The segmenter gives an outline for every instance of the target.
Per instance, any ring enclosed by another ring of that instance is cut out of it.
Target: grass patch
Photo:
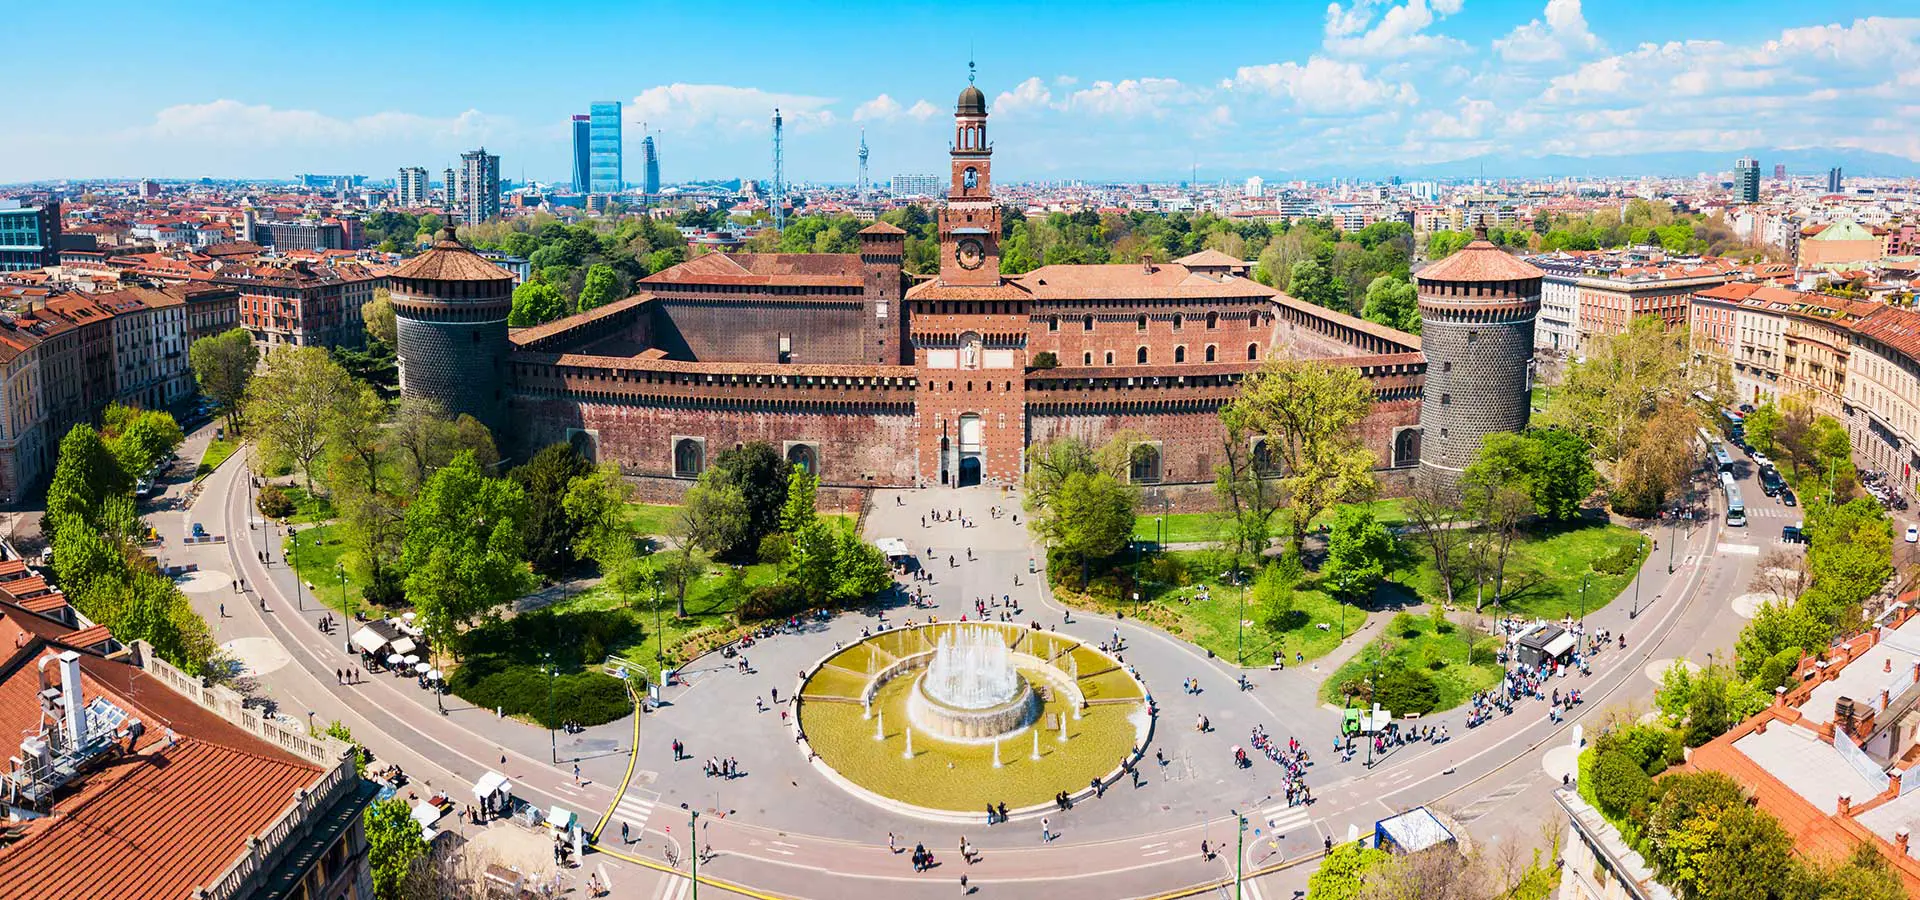
[[[661,591],[659,616],[655,614],[651,591],[624,598],[600,586],[589,588],[547,608],[557,613],[612,612],[630,617],[634,628],[603,648],[593,661],[598,662],[608,653],[619,655],[635,663],[652,679],[660,674],[656,658],[662,635],[671,668],[673,648],[693,632],[731,627],[736,606],[746,591],[778,580],[779,572],[776,566],[760,564],[743,567],[737,593],[726,565],[710,565],[708,574],[688,586],[685,618],[676,617],[675,595],[669,590]]]
[[[560,611],[547,609],[485,624],[460,635],[461,656],[447,680],[453,692],[477,706],[529,718],[546,728],[568,721],[594,725],[621,718],[632,711],[625,683],[593,668],[604,658],[606,647],[628,638],[638,629],[631,612],[624,610],[582,610]]]
[[[237,440],[218,439],[210,441],[196,470],[195,477],[202,477],[214,471],[237,451],[240,444]]]
[[[343,525],[329,524],[299,529],[297,536],[299,545],[296,550],[291,542],[283,540],[282,553],[291,562],[301,581],[312,586],[310,594],[328,608],[345,613],[347,605],[343,599],[340,563],[346,550]],[[351,599],[354,611],[365,611],[363,585],[347,571],[343,596]]]
[[[1631,529],[1606,523],[1583,523],[1521,534],[1510,551],[1501,606],[1492,606],[1493,588],[1491,581],[1484,585],[1488,614],[1514,613],[1551,620],[1582,613],[1582,584],[1586,583],[1584,610],[1590,613],[1605,607],[1625,590],[1652,544],[1640,549],[1642,534]],[[1444,597],[1444,591],[1429,552],[1413,535],[1404,535],[1401,543],[1417,561],[1412,571],[1399,573],[1396,579],[1431,602]],[[1477,592],[1472,577],[1459,577],[1454,587],[1457,607],[1472,608]],[[1594,570],[1594,564],[1620,553],[1633,560],[1614,574]]]
[[[630,503],[628,507],[629,521],[637,533],[642,535],[663,538],[672,533],[681,507],[677,505]],[[845,527],[851,527],[854,521],[852,516],[840,513],[822,512],[818,516],[824,520],[834,521]]]
[[[295,511],[290,518],[291,522],[299,524],[313,524],[329,522],[337,516],[329,497],[308,493],[304,487],[297,485],[283,485],[280,490],[294,503]]]
[[[1397,669],[1410,669],[1424,674],[1436,689],[1432,711],[1448,710],[1463,704],[1476,692],[1498,684],[1503,671],[1495,659],[1500,639],[1464,627],[1456,622],[1437,623],[1429,616],[1408,613],[1394,616],[1384,633],[1331,675],[1322,685],[1321,700],[1336,704],[1345,703],[1349,695],[1357,695],[1358,702],[1365,702],[1368,690],[1366,678],[1377,672],[1384,678]],[[1473,635],[1473,664],[1467,664],[1467,635]],[[1406,711],[1395,708],[1396,716]]]
[[[1212,513],[1173,513],[1152,515],[1142,514],[1135,520],[1134,539],[1138,541],[1153,542],[1161,538],[1168,544],[1181,543],[1210,542],[1217,540],[1221,521],[1220,517]],[[1161,519],[1160,528],[1156,530],[1156,519]]]

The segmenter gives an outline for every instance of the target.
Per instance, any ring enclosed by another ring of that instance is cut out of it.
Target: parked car
[[[1905,535],[1905,541],[1908,543],[1920,543],[1920,526],[1910,525],[1906,528]]]
[[[1783,487],[1778,495],[1783,504],[1790,507],[1797,506],[1797,497],[1791,488]]]
[[[1768,497],[1776,496],[1782,491],[1787,489],[1784,481],[1772,466],[1762,466],[1759,471],[1759,477],[1762,484],[1763,491]]]
[[[1806,544],[1810,542],[1808,536],[1804,533],[1801,522],[1796,524],[1784,526],[1782,530],[1782,538],[1785,542]]]
[[[1754,405],[1747,403],[1741,403],[1737,408],[1742,415],[1750,414],[1755,411]]]
[[[202,523],[196,522],[191,525],[192,537],[199,538],[205,538],[207,533]]]

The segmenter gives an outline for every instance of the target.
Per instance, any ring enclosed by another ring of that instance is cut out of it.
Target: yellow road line
[[[627,680],[626,686],[633,704],[633,714],[634,720],[632,746],[628,767],[613,800],[592,832],[592,838],[597,843],[601,831],[607,824],[624,795],[633,774],[637,760],[641,713],[642,708],[639,698],[632,686],[631,680]]]
[[[1234,886],[1234,879],[1229,877],[1143,898],[1139,900],[1178,900]],[[1279,863],[1261,867],[1242,874],[1242,883],[1321,858],[1325,853],[1313,853]]]
[[[734,883],[703,875],[697,880],[701,883],[759,900],[793,900],[789,897],[765,893]],[[595,852],[609,855],[615,858],[647,868],[681,877],[692,877],[687,873],[655,861],[629,855],[602,847],[594,847]]]

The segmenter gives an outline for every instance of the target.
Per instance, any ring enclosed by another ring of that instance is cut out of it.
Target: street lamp
[[[336,575],[340,583],[343,612],[351,624],[352,616],[350,604],[350,598],[347,592],[347,575],[344,570],[344,563],[336,562]]]
[[[553,684],[555,675],[551,659],[551,651],[543,651],[543,666],[547,671],[549,678],[548,716],[550,739],[550,758],[552,763],[557,765],[557,735],[553,726]]]
[[[289,565],[293,572],[296,585],[296,601],[297,611],[304,611],[301,583],[301,575],[298,564],[299,532],[289,523],[288,528],[289,539],[291,546],[291,555],[289,559]]]
[[[1674,545],[1676,540],[1678,520],[1678,510],[1676,510],[1673,518],[1669,520],[1669,554],[1668,571],[1669,575],[1673,574],[1675,568],[1674,553],[1675,555]]]
[[[1584,627],[1585,597],[1591,578],[1590,572],[1584,575],[1580,591],[1579,599],[1580,605],[1580,616],[1579,621],[1581,626]],[[1637,586],[1639,578],[1636,572],[1635,580]],[[1642,545],[1644,546],[1644,537]]]
[[[663,663],[665,658],[664,653],[663,602],[660,593],[660,577],[656,571],[649,579],[652,585],[654,596],[654,604],[656,615],[656,633],[657,639],[656,662]]]
[[[691,900],[697,900],[699,849],[699,840],[697,827],[698,811],[690,808],[689,838],[692,872],[691,876],[692,888]]]
[[[1236,820],[1236,829],[1237,833],[1234,884],[1234,892],[1235,900],[1241,900],[1242,894],[1244,851],[1244,838],[1248,823],[1246,817],[1240,814],[1235,810],[1229,810]]]

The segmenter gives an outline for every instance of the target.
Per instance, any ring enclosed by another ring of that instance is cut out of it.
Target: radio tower
[[[858,171],[858,190],[859,200],[863,205],[868,202],[870,189],[868,159],[869,161],[869,150],[864,137],[864,127],[861,131],[860,145],[858,155],[859,166]]]
[[[772,189],[769,197],[774,226],[777,232],[784,230],[784,211],[783,206],[785,187],[783,179],[782,134],[783,125],[780,111],[776,107],[772,119],[773,136],[772,155],[773,168]]]

